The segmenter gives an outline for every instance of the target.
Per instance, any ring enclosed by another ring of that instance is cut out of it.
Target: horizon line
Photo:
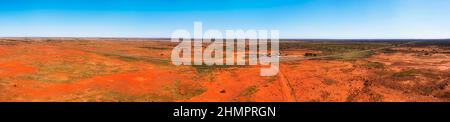
[[[450,40],[450,38],[279,38],[279,40]],[[1,37],[0,35],[0,39],[15,38],[45,38],[73,38],[77,39],[89,38],[108,39],[150,39],[169,40],[173,38],[163,37],[45,37],[33,36],[15,37]],[[233,38],[236,39],[242,39],[240,38]],[[196,39],[194,38],[189,38],[192,39]],[[224,38],[222,39],[226,39],[228,38]],[[244,38],[247,39],[249,38]]]

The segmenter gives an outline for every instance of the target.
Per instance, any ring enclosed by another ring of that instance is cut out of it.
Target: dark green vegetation
[[[328,55],[336,55],[338,54],[349,53],[358,51],[362,51],[371,50],[384,47],[391,46],[398,43],[398,42],[393,43],[391,42],[361,42],[341,41],[333,41],[329,42],[319,41],[308,41],[306,42],[290,42],[280,43],[280,50],[304,49],[306,49],[318,51],[322,51],[321,56]]]

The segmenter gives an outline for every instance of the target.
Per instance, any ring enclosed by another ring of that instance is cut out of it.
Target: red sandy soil
[[[249,66],[214,68],[203,70],[192,66],[175,66],[169,61],[171,50],[176,44],[162,41],[105,41],[101,40],[65,41],[21,41],[1,40],[0,47],[0,101],[56,101],[60,102],[69,101],[203,101],[211,102],[226,101],[243,102],[247,101],[270,102],[276,101],[283,102],[318,101],[356,102],[375,101],[449,101],[450,95],[450,88],[448,84],[450,75],[450,54],[436,52],[431,55],[418,55],[420,53],[400,51],[393,53],[387,53],[377,52],[370,57],[350,61],[321,59],[283,61],[280,66],[280,72],[277,76],[267,77],[259,76],[261,66]],[[321,54],[321,51],[306,49],[299,49],[295,50],[281,50],[283,56],[302,57],[305,52]],[[447,48],[433,47],[441,51],[448,51]],[[432,47],[421,47],[417,50],[424,50]]]

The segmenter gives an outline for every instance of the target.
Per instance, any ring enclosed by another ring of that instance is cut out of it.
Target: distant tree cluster
[[[305,53],[304,56],[306,57],[313,56],[317,56],[317,54],[313,53]]]

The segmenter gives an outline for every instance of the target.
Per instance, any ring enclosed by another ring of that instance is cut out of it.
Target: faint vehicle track
[[[281,70],[283,68],[280,68],[280,73],[279,71],[280,79],[280,87],[283,95],[283,99],[285,99],[285,102],[297,102],[296,94],[295,90],[292,86],[290,81],[285,76]]]

